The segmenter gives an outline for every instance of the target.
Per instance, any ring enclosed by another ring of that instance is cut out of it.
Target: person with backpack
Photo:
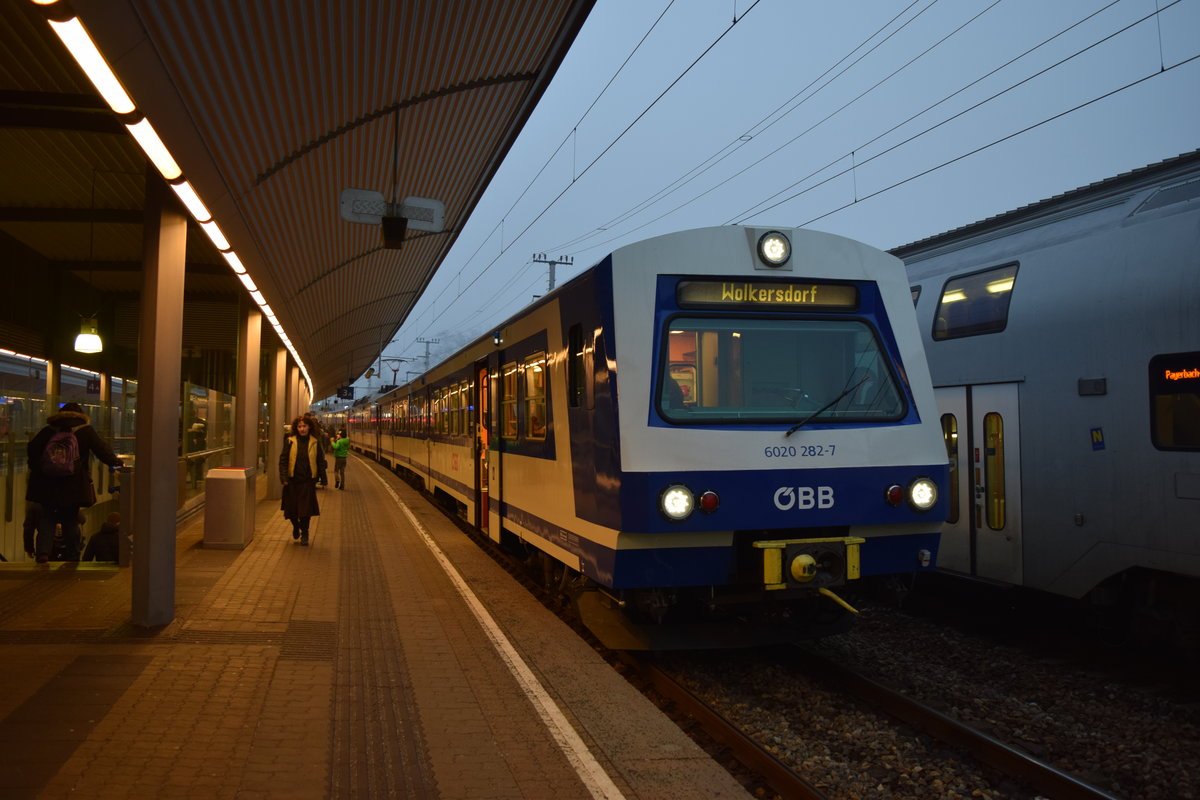
[[[93,506],[96,498],[90,467],[92,454],[115,470],[122,464],[112,449],[90,425],[90,420],[79,404],[74,402],[63,404],[58,411],[47,418],[47,425],[29,441],[27,452],[29,469],[26,500],[39,505],[41,509],[37,520],[36,563],[45,563],[50,560],[56,525],[61,525],[64,540],[73,544],[74,552],[78,554],[80,538],[79,516],[80,508]]]

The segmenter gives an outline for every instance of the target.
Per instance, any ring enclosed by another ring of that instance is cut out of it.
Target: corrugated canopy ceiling
[[[73,0],[72,5],[141,112],[149,119],[215,218],[271,306],[306,365],[318,399],[362,373],[410,313],[575,38],[594,0],[313,0],[166,2],[162,0]],[[147,166],[141,152],[45,23],[42,10],[27,0],[5,0],[0,11],[0,115],[0,171],[0,230],[61,269],[70,269],[114,297],[140,291],[142,213]],[[385,249],[379,225],[348,222],[339,215],[339,196],[347,188],[377,191],[390,200],[413,195],[445,204],[444,232],[408,231],[401,249]],[[215,249],[193,224],[188,246],[188,292],[217,295],[241,290]]]

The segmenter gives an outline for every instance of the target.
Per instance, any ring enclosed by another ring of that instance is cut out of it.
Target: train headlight
[[[758,255],[765,265],[775,267],[780,266],[787,262],[790,256],[790,242],[781,232],[772,231],[762,235],[758,241]]]
[[[938,497],[937,485],[930,479],[922,477],[915,480],[909,485],[908,494],[910,504],[918,511],[928,511],[936,504]]]
[[[694,494],[685,486],[676,484],[667,487],[660,496],[660,509],[667,518],[674,521],[682,521],[691,515],[695,507]]]

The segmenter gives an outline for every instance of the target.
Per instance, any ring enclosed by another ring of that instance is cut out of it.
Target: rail
[[[1000,771],[1005,775],[1023,780],[1043,795],[1060,800],[1118,800],[1101,790],[1026,753],[916,701],[884,685],[834,663],[798,645],[791,652],[805,671],[858,697],[874,707],[950,746],[969,753],[980,762]]]

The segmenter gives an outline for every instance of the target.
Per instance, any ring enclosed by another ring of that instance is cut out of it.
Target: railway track
[[[965,725],[878,682],[840,666],[802,647],[775,650],[783,666],[818,680],[826,686],[858,699],[879,714],[885,715],[995,770],[1011,780],[1027,786],[1039,796],[1063,800],[1118,800],[1111,795],[987,734]],[[745,734],[674,678],[650,662],[629,654],[619,654],[618,659],[671,703],[676,713],[695,720],[708,736],[728,750],[729,755],[749,770],[761,776],[763,783],[782,798],[820,798],[832,796],[772,756],[761,744]]]
[[[785,668],[811,677],[840,692],[854,697],[878,713],[905,725],[1032,789],[1040,796],[1063,800],[1113,800],[1117,798],[985,733],[965,725],[878,682],[835,663],[801,646],[770,650]],[[720,746],[725,763],[735,762],[742,782],[762,796],[768,791],[788,800],[824,800],[837,796],[807,779],[772,755],[764,744],[746,733],[648,658],[629,652],[605,651],[611,663],[620,664],[628,679],[635,681],[677,719],[691,720],[702,733],[691,732],[705,747]],[[530,571],[529,565],[495,547],[448,509],[442,509],[462,530],[483,546],[517,578],[599,650],[603,650],[587,630],[570,617],[564,604],[544,590]]]

